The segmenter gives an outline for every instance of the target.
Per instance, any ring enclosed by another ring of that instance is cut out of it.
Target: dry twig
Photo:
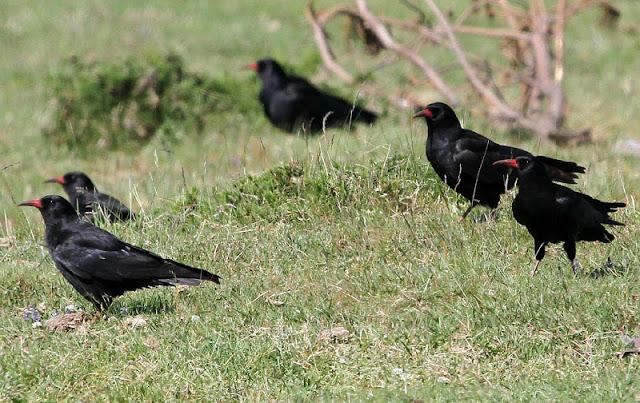
[[[347,83],[354,84],[356,79],[338,60],[331,48],[325,26],[339,15],[348,18],[359,25],[366,35],[360,35],[366,43],[375,42],[376,52],[369,52],[375,56],[380,49],[392,52],[396,57],[386,65],[405,60],[416,66],[425,79],[407,73],[407,81],[411,83],[427,83],[443,97],[445,101],[454,105],[469,95],[447,82],[444,74],[415,47],[402,44],[398,38],[402,35],[412,34],[428,46],[439,46],[450,50],[457,64],[463,71],[474,94],[485,103],[495,122],[526,130],[540,137],[569,141],[573,138],[582,141],[585,137],[585,131],[570,132],[563,127],[566,111],[565,98],[562,84],[564,77],[564,33],[567,19],[578,12],[593,6],[600,6],[606,11],[611,6],[607,0],[558,0],[554,8],[548,9],[542,0],[529,0],[529,6],[517,6],[507,0],[475,0],[455,19],[443,12],[433,0],[423,0],[429,14],[411,0],[403,0],[402,4],[414,13],[417,18],[398,19],[372,12],[366,0],[355,0],[353,5],[341,4],[316,13],[310,4],[305,15],[310,21],[323,62],[328,70]],[[487,58],[469,53],[460,43],[457,34],[480,36],[501,41],[501,51],[506,63],[490,63]],[[467,25],[470,16],[477,14],[483,7],[490,18],[504,20],[504,27],[486,27]],[[515,83],[519,84],[518,94],[506,98],[504,88]],[[362,92],[369,93],[385,93],[368,84]],[[414,98],[401,90],[394,92],[393,98],[400,92],[404,100]],[[502,77],[497,84],[494,77]],[[402,33],[391,32],[391,27]]]

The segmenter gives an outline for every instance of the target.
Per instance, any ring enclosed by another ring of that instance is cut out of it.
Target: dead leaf
[[[143,327],[147,326],[147,319],[142,315],[137,315],[135,316],[126,318],[123,322],[124,325],[131,328],[136,328]]]
[[[79,311],[77,312],[69,313],[55,316],[45,321],[45,325],[49,330],[56,331],[70,331],[79,329],[80,327],[84,327],[84,324],[94,322],[90,315],[83,311]]]
[[[280,300],[272,298],[273,297],[269,297],[265,299],[269,304],[277,306],[283,306],[284,304],[284,302]]]
[[[11,236],[7,236],[9,237],[0,237],[0,247],[8,247],[14,244],[15,244],[15,237]]]
[[[348,341],[350,333],[346,328],[338,326],[339,327],[335,327],[321,331],[318,335],[318,341],[344,342]]]
[[[159,341],[155,338],[151,336],[145,339],[144,344],[147,347],[153,350],[159,349],[160,345]]]

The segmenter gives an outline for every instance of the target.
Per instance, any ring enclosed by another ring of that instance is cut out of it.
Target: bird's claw
[[[575,261],[572,261],[572,268],[574,276],[577,276],[579,271],[581,270],[581,266],[580,264],[577,260],[573,260]]]

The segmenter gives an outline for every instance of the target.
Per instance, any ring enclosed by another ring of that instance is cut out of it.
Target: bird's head
[[[497,167],[500,166],[507,167],[515,170],[519,179],[518,183],[519,185],[526,182],[531,182],[546,183],[551,182],[545,165],[532,156],[520,156],[520,157],[495,161],[492,165]]]
[[[527,171],[533,168],[535,164],[535,160],[531,157],[527,156],[520,156],[520,157],[495,161],[492,165],[497,166],[505,166],[514,169],[518,171]]]
[[[46,222],[50,219],[54,219],[66,217],[77,217],[77,214],[72,205],[67,200],[60,196],[56,195],[48,195],[38,199],[34,199],[25,201],[18,204],[18,206],[29,206],[37,208],[41,213]]]
[[[437,102],[428,105],[425,107],[419,107],[413,117],[415,118],[424,117],[430,127],[448,127],[452,126],[456,127],[460,127],[459,121],[453,109],[447,104],[441,102]]]
[[[45,183],[57,183],[63,186],[66,192],[69,193],[79,189],[82,189],[91,191],[95,190],[95,186],[87,175],[82,172],[69,172],[64,175],[51,178],[45,181]]]
[[[252,70],[257,73],[259,77],[263,80],[269,77],[286,77],[286,73],[280,64],[274,60],[270,58],[261,59],[253,63],[247,64],[244,68]]]

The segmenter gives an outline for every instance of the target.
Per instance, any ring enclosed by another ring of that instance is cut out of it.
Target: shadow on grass
[[[587,274],[591,278],[597,279],[609,276],[617,277],[626,275],[629,270],[628,259],[624,259],[622,263],[614,263],[609,256],[605,263]]]
[[[137,298],[124,298],[120,300],[116,300],[108,310],[109,313],[115,316],[133,316],[141,314],[157,314],[174,313],[176,309],[176,304],[172,295],[159,294],[141,296]]]

